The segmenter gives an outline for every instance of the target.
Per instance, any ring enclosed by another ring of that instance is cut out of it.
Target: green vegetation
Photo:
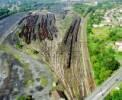
[[[40,79],[40,83],[42,87],[46,87],[48,83],[47,77],[45,76],[41,76]]]
[[[24,96],[20,96],[16,97],[16,100],[26,100],[26,97]]]
[[[122,60],[122,52],[117,52],[115,56],[118,61]]]
[[[122,100],[122,84],[120,84],[118,89],[115,89],[110,92],[105,98],[104,100]]]
[[[8,14],[9,12],[10,11],[6,8],[0,8],[0,16],[5,15],[3,14]]]
[[[105,9],[105,10],[113,8],[118,6],[122,4],[122,1],[120,0],[106,0],[100,3],[96,6],[96,9]]]
[[[16,13],[13,11],[11,11],[7,8],[0,8],[0,20],[10,15]]]
[[[92,16],[90,16],[92,20],[91,21],[90,19],[91,23],[98,24],[101,22],[102,18],[104,15],[105,10],[100,10],[102,11],[97,10],[99,11],[95,10],[97,11],[93,13]]]
[[[110,34],[109,37],[111,37],[111,41],[115,41],[122,40],[122,28],[120,27],[115,27],[110,30]]]
[[[106,38],[106,40],[109,39],[109,41],[113,42],[118,41],[122,39],[122,33],[121,35],[122,31],[122,28],[120,27],[112,27],[108,26],[105,26],[101,27],[96,27],[98,28],[90,27],[93,29],[88,28],[91,30],[88,30],[89,32],[95,35],[95,38],[100,38],[98,39],[102,40]]]
[[[38,53],[39,55],[39,51],[35,50],[33,50],[33,54],[37,55]]]
[[[22,49],[23,47],[23,46],[20,42],[19,40],[16,44],[16,48],[18,49]]]
[[[119,68],[120,64],[116,59],[116,52],[113,50],[114,42],[122,38],[120,33],[122,32],[120,27],[113,27],[113,28],[109,26],[105,26],[97,28],[95,28],[94,29],[93,24],[99,24],[101,21],[105,11],[110,8],[110,6],[104,6],[107,4],[101,6],[101,9],[99,6],[92,14],[91,12],[90,17],[88,21],[87,31],[88,35],[88,43],[91,59],[92,64],[93,66],[96,83],[98,85],[102,83],[104,81],[109,77],[110,77],[113,72]]]
[[[21,95],[23,96],[18,96],[17,95],[16,100],[33,100],[31,96],[25,96]]]
[[[73,8],[74,11],[82,15],[82,16],[86,16],[92,9],[92,7],[88,5],[82,4],[75,4]]]
[[[20,11],[22,12],[25,11],[23,12],[28,11],[34,9],[32,7],[32,3],[25,3],[19,6],[20,7]]]
[[[117,5],[119,6],[121,4],[114,2],[104,1],[104,3],[100,3],[96,6],[91,6],[80,4],[75,4],[74,7],[74,11],[75,11],[82,15],[80,16],[86,16],[89,12],[89,17],[87,26],[88,40],[88,44],[91,60],[93,66],[95,81],[96,79],[96,84],[98,85],[102,83],[104,81],[109,77],[110,77],[113,72],[119,68],[120,64],[117,60],[122,58],[122,56],[113,49],[115,41],[121,40],[122,38],[122,28],[120,27],[113,27],[109,26],[97,27],[98,28],[93,27],[93,24],[100,24],[106,11],[117,6]]]

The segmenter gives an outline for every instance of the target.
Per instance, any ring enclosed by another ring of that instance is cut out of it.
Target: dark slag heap
[[[31,43],[31,40],[36,40],[37,37],[38,39],[39,37],[40,41],[47,39],[46,38],[50,40],[53,40],[54,37],[57,37],[57,33],[58,31],[55,25],[56,24],[56,20],[55,15],[51,13],[43,14],[38,13],[32,14],[34,13],[30,13],[19,22],[19,26],[21,27],[20,30],[21,30],[19,34],[20,39],[21,38],[24,38],[26,43],[29,44]]]

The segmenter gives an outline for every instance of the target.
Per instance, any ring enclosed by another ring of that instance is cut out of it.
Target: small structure
[[[118,41],[114,43],[116,44],[115,45],[118,51],[121,52],[122,52],[122,41]]]
[[[93,27],[96,28],[105,26],[105,25],[101,23],[102,24],[93,24]]]

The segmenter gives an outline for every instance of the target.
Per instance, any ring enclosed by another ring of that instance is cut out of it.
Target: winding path
[[[17,27],[18,22],[22,19],[23,16],[24,18],[25,13],[21,12],[23,13],[19,13],[9,16],[8,17],[1,20],[0,21],[0,44],[4,43],[3,42],[9,34],[13,32]]]

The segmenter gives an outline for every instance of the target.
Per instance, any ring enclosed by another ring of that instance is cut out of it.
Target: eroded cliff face
[[[24,38],[26,43],[29,44],[33,39],[34,38],[40,40],[39,45],[41,57],[43,57],[44,62],[48,64],[56,77],[58,78],[59,82],[63,87],[63,91],[69,100],[81,100],[89,94],[89,93],[93,90],[89,88],[91,84],[88,84],[88,87],[86,87],[86,81],[84,81],[89,79],[85,76],[84,75],[84,69],[82,66],[81,47],[80,34],[80,30],[81,18],[77,16],[75,16],[72,20],[71,24],[67,30],[65,34],[61,35],[60,32],[61,32],[59,28],[58,30],[56,26],[56,18],[54,14],[50,13],[44,14],[38,13],[36,14],[32,14],[26,17],[20,24],[20,30],[21,30],[19,34],[20,36],[20,38]],[[35,20],[34,15],[38,16],[38,19],[36,19],[36,23],[34,20]],[[31,22],[35,23],[30,25],[30,21]]]

